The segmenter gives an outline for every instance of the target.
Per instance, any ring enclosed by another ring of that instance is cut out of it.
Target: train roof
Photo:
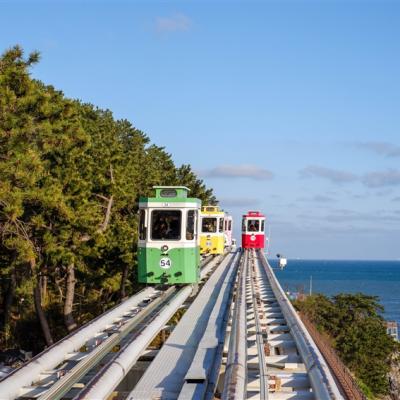
[[[250,217],[261,217],[265,218],[265,215],[263,214],[259,211],[248,211],[246,215],[245,213],[243,216],[243,218],[245,217],[249,218]]]
[[[153,186],[153,189],[155,189],[155,197],[140,197],[139,203],[149,203],[160,202],[164,203],[168,202],[175,203],[195,203],[200,206],[201,200],[196,198],[192,198],[188,197],[190,189],[184,186]]]
[[[201,209],[201,215],[216,216],[222,216],[225,214],[224,211],[221,210],[219,206],[213,205],[209,205],[207,206],[202,206]]]
[[[209,205],[205,206],[202,206],[201,209],[202,212],[222,212],[222,211],[219,206],[215,205]]]

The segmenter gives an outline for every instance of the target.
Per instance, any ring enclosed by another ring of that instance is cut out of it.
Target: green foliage
[[[36,336],[35,312],[39,312],[33,301],[33,290],[39,284],[41,288],[42,305],[50,320],[50,329],[57,338],[66,333],[58,328],[67,294],[67,267],[73,266],[75,278],[72,282],[74,297],[73,309],[77,320],[82,323],[116,302],[125,294],[137,289],[139,284],[135,281],[138,195],[150,195],[155,184],[183,184],[192,189],[191,195],[199,197],[205,202],[216,202],[214,195],[187,165],[176,167],[164,148],[151,144],[149,138],[128,121],[114,119],[111,111],[98,109],[92,105],[69,99],[53,88],[31,78],[29,71],[39,60],[39,53],[32,53],[25,59],[22,49],[17,46],[6,51],[0,58],[0,299],[1,308],[0,346],[20,345],[15,329],[27,325]]]
[[[389,385],[387,375],[390,368],[390,357],[396,347],[394,340],[386,334],[386,327],[381,314],[383,308],[379,303],[377,297],[360,293],[354,294],[342,294],[329,298],[320,294],[307,297],[304,301],[296,301],[295,306],[307,315],[315,324],[320,331],[329,335],[333,345],[343,361],[362,383],[366,389],[366,395],[370,392],[375,395],[380,395],[388,393]]]
[[[358,379],[356,379],[357,384],[367,398],[369,400],[375,400],[376,398],[376,397],[372,391],[362,380]]]
[[[204,204],[212,205],[216,205],[218,202],[213,193],[212,189],[207,189],[205,185],[202,180],[197,178],[197,177],[191,169],[190,165],[183,165],[176,170],[176,174],[175,183],[189,187],[191,189],[190,196],[200,198]]]

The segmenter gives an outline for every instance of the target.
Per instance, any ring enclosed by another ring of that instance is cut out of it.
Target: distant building
[[[395,321],[386,321],[387,330],[387,334],[392,337],[396,340],[398,340],[398,329],[397,322]]]

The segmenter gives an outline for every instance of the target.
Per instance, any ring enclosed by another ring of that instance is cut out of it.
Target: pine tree
[[[137,215],[139,195],[151,195],[153,185],[183,184],[192,188],[191,194],[208,203],[217,201],[212,193],[187,165],[177,168],[164,148],[150,143],[149,138],[128,121],[114,119],[111,111],[66,98],[62,92],[31,78],[30,70],[39,60],[39,53],[32,53],[25,58],[22,49],[17,46],[6,51],[0,58],[0,302],[2,306],[0,344],[24,344],[35,336],[34,314],[39,321],[45,345],[49,345],[57,339],[138,288],[135,278],[136,265]],[[27,344],[40,350],[42,344],[36,340]],[[65,330],[60,328],[60,321],[64,321]],[[25,330],[27,335],[18,335]]]

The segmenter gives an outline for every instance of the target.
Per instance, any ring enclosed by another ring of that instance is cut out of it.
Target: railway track
[[[244,251],[236,295],[236,302],[233,309],[230,337],[230,343],[226,365],[226,371],[222,399],[228,399],[276,400],[297,399],[312,400],[343,399],[323,358],[302,324],[276,279],[264,255],[253,250]]]
[[[242,375],[246,382],[246,390],[244,394],[245,399],[288,399],[292,398],[315,399],[306,369],[290,331],[289,327],[270,284],[265,276],[259,257],[255,252],[246,252],[245,256],[244,283],[244,306],[241,311],[244,315],[246,335],[245,339],[246,347],[246,373]]]
[[[158,319],[158,326],[152,325],[153,329],[149,342],[153,338],[173,314],[192,293],[192,286],[187,286],[180,289],[174,286],[167,288],[147,287],[124,302],[93,320],[35,357],[26,364],[14,371],[0,382],[0,400],[17,399],[30,399],[51,400],[76,397],[101,371],[105,371],[113,362],[118,354],[140,337],[144,328],[161,315],[165,316]],[[208,257],[202,261],[201,278],[205,279],[220,261],[219,258]],[[141,355],[139,351],[136,359]]]

